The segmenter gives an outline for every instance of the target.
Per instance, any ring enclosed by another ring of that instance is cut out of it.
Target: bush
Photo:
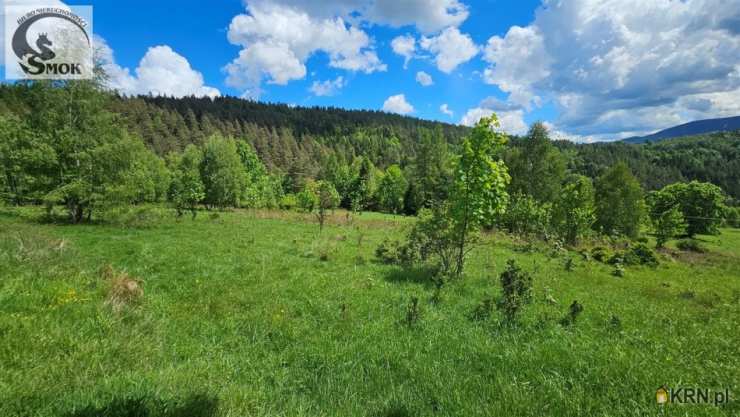
[[[456,257],[458,253],[456,228],[454,222],[448,215],[448,206],[435,206],[434,208],[420,210],[417,221],[408,236],[406,245],[409,255],[421,261],[426,261],[432,257],[438,264],[438,268],[442,276],[446,276],[454,272],[453,270]]]
[[[551,212],[551,206],[548,204],[540,204],[530,196],[525,196],[520,194],[513,197],[508,207],[501,220],[501,224],[509,233],[523,235],[536,235],[544,237],[548,234]]]
[[[628,246],[625,250],[616,253],[611,257],[609,258],[608,263],[612,265],[622,264],[627,265],[638,265],[657,266],[659,263],[658,259],[654,251],[644,243],[636,243],[638,244]]]
[[[398,253],[398,249],[400,245],[398,241],[391,241],[388,239],[386,239],[376,248],[375,253],[376,258],[381,262],[385,264],[395,264],[399,262]]]
[[[676,244],[677,248],[681,250],[699,253],[704,253],[708,251],[698,240],[694,239],[681,239]]]
[[[574,261],[572,257],[567,257],[565,261],[564,266],[566,272],[572,272],[574,268]]]
[[[403,244],[397,240],[393,240],[385,239],[376,249],[375,254],[376,258],[383,263],[388,264],[392,264],[408,266],[412,265],[420,260],[419,250],[414,246],[414,242],[410,241],[405,244]]]
[[[572,304],[570,305],[569,310],[567,314],[560,322],[563,326],[568,326],[573,325],[576,321],[578,316],[583,312],[584,308],[577,300],[574,300]]]
[[[596,247],[592,249],[591,253],[591,257],[597,261],[600,262],[605,262],[612,257],[610,254],[609,250],[603,247]]]
[[[285,194],[280,200],[279,205],[281,209],[286,210],[294,210],[298,205],[298,200],[295,194]]]
[[[630,265],[640,265],[657,266],[659,263],[658,259],[654,251],[644,243],[638,243],[638,244],[631,246],[625,258],[626,263]]]
[[[523,307],[531,302],[533,280],[531,275],[519,268],[514,260],[508,260],[506,270],[500,276],[500,281],[502,288],[502,296],[498,303],[498,308],[503,312],[507,322],[513,323]]]
[[[484,321],[488,319],[491,315],[493,310],[494,302],[492,298],[486,296],[481,302],[477,304],[473,311],[470,314],[470,319],[473,321]]]

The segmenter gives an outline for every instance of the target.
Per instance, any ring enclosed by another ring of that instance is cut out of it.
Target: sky
[[[522,135],[534,121],[544,121],[555,137],[587,142],[609,140],[649,133],[693,120],[740,115],[740,0],[245,0],[125,0],[67,0],[66,5],[93,5],[95,41],[99,56],[110,77],[109,86],[124,94],[225,95],[304,106],[333,106],[351,109],[383,110],[421,118],[468,125],[495,111],[505,132]],[[0,0],[4,4],[34,3],[59,4],[59,0]]]

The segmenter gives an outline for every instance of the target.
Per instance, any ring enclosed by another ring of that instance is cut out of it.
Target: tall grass
[[[36,222],[36,211],[3,209],[0,220],[0,416],[544,416],[615,416],[660,415],[654,396],[659,385],[727,388],[740,395],[740,332],[740,231],[727,229],[720,237],[702,237],[707,254],[693,254],[689,262],[681,250],[667,248],[658,267],[627,266],[624,278],[612,277],[613,267],[569,251],[562,253],[538,244],[523,252],[516,242],[500,234],[487,235],[472,255],[465,278],[446,286],[440,298],[422,270],[409,270],[373,261],[373,251],[385,238],[400,238],[407,219],[365,213],[346,225],[338,212],[319,237],[317,225],[296,215],[245,211],[222,213],[217,220],[201,215],[194,221],[165,218],[157,225],[145,228],[96,225],[65,226]],[[504,325],[504,317],[492,306],[501,294],[497,279],[511,258],[533,277],[533,303],[523,308],[516,326]],[[124,271],[143,291],[137,302],[116,311],[110,307],[111,279]],[[724,407],[668,404],[665,415],[718,416],[737,415],[740,409],[735,401]],[[568,326],[560,325],[575,300],[584,308]],[[577,259],[567,272],[563,267],[566,257]]]

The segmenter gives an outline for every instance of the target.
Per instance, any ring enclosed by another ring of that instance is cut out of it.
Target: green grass
[[[671,248],[662,254],[659,268],[627,267],[623,279],[612,276],[613,267],[581,258],[576,252],[555,254],[542,244],[531,251],[504,235],[488,235],[472,255],[465,278],[444,288],[440,302],[432,302],[434,291],[425,270],[406,270],[374,262],[372,252],[385,237],[400,237],[409,219],[364,213],[351,225],[341,225],[342,214],[318,237],[318,226],[295,214],[255,212],[222,213],[215,219],[203,213],[196,221],[167,219],[153,228],[127,229],[103,225],[50,225],[35,221],[39,211],[6,209],[0,213],[0,416],[396,416],[634,416],[638,415],[713,416],[739,415],[740,407],[736,399],[726,406],[668,404],[663,411],[655,404],[654,392],[660,385],[729,389],[735,399],[740,393],[740,230],[724,230],[721,236],[701,238],[709,254],[680,253]],[[527,307],[517,327],[506,326],[495,309],[488,320],[472,320],[472,312],[485,298],[499,296],[498,275],[512,257],[535,277],[535,303]],[[105,302],[109,284],[100,271],[107,265],[142,280],[143,299],[116,314]],[[575,324],[566,328],[558,323],[574,299],[586,308]],[[404,321],[411,296],[420,297],[420,319],[410,326]],[[575,258],[574,272],[565,272],[565,256]]]

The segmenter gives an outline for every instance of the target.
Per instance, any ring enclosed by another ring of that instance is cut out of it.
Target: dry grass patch
[[[108,265],[102,269],[101,274],[104,278],[108,280],[108,286],[106,300],[106,305],[110,306],[114,312],[118,313],[127,307],[135,305],[139,303],[144,294],[141,281],[128,275],[126,272],[116,272]]]

